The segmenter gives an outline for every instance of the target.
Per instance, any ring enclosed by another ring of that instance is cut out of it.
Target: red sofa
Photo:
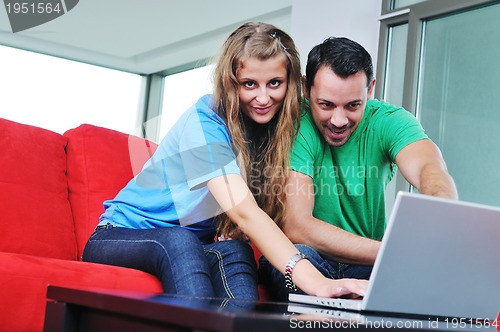
[[[158,278],[138,270],[90,263],[81,261],[82,252],[86,242],[96,225],[103,210],[103,201],[113,197],[140,169],[156,148],[155,144],[140,138],[104,128],[84,124],[61,135],[41,128],[22,124],[0,118],[0,212],[0,294],[0,331],[42,331],[45,313],[47,285],[54,285],[78,288],[94,287],[116,289],[161,292],[162,288]]]

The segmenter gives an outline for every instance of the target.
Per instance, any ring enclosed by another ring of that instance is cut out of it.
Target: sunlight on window
[[[160,141],[180,117],[180,116],[200,98],[207,93],[212,93],[212,85],[211,76],[214,65],[209,65],[165,77],[161,124],[160,127]]]
[[[41,127],[60,133],[84,123],[100,126],[128,133],[135,133],[141,85],[141,77],[137,75],[49,56],[2,46],[0,46],[0,89],[1,93],[0,104],[0,116],[9,120]]]
[[[414,4],[420,3],[425,1],[427,0],[393,0],[392,3],[392,10],[395,10],[404,7],[410,6]]]

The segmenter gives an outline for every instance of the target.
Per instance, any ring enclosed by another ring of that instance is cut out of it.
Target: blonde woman
[[[225,41],[214,72],[214,94],[203,97],[182,116],[161,142],[156,152],[139,175],[129,182],[114,199],[104,202],[105,210],[95,231],[90,238],[84,252],[83,260],[140,269],[159,277],[166,293],[211,297],[257,299],[257,272],[252,250],[247,241],[252,241],[274,266],[284,273],[289,287],[298,287],[307,293],[324,296],[336,296],[353,293],[363,295],[367,282],[353,279],[333,280],[325,278],[296,249],[278,227],[286,210],[284,190],[288,175],[288,157],[294,134],[294,125],[299,117],[299,106],[302,92],[299,55],[292,40],[285,32],[271,25],[262,23],[247,23],[235,30]],[[215,234],[220,234],[226,241],[214,241]]]

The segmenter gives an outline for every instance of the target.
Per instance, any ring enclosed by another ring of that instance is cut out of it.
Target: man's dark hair
[[[364,71],[367,77],[367,84],[369,85],[373,78],[373,66],[371,57],[364,47],[352,40],[342,37],[331,37],[326,39],[323,43],[316,45],[309,53],[306,68],[306,87],[309,92],[313,84],[316,73],[322,66],[328,66],[338,77],[346,78],[356,73],[361,70]]]

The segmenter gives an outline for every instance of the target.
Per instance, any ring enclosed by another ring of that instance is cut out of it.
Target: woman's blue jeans
[[[258,300],[257,281],[257,269],[252,249],[249,244],[238,240],[232,240],[202,244],[193,232],[181,227],[166,227],[150,229],[130,229],[112,226],[105,228],[98,228],[90,237],[84,250],[83,257],[85,261],[138,269],[154,275],[161,281],[165,293],[201,297],[236,298]]]
[[[372,266],[367,266],[351,265],[337,262],[327,259],[320,255],[318,251],[306,245],[300,244],[295,244],[296,248],[307,257],[316,268],[326,277],[333,279],[350,278],[365,279],[369,279],[372,270]],[[270,297],[274,300],[283,301],[288,301],[288,295],[292,291],[285,286],[285,279],[283,273],[279,271],[270,264],[268,260],[262,257],[260,261],[259,270],[259,277],[261,282],[265,285]],[[303,294],[299,289],[297,292]]]

